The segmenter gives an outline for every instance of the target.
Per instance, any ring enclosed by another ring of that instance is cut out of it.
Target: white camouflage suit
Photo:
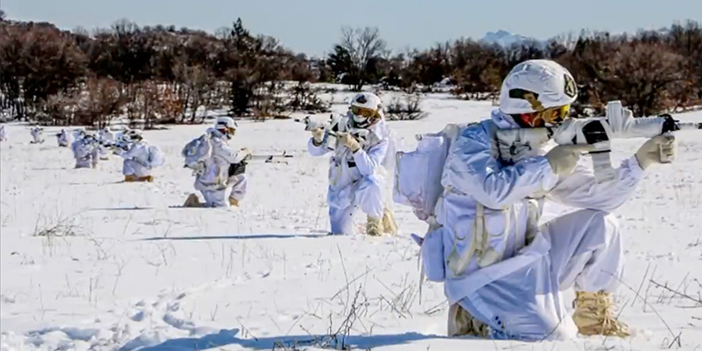
[[[197,176],[194,185],[195,189],[202,193],[206,207],[228,207],[230,204],[227,198],[227,192],[230,191],[229,197],[239,201],[243,200],[244,196],[246,195],[247,181],[245,174],[241,174],[228,177],[229,166],[240,162],[245,155],[238,151],[233,151],[228,145],[223,133],[213,128],[209,128],[206,132],[210,133],[210,138],[212,145],[212,156],[205,161],[205,171]]]
[[[356,205],[366,214],[375,218],[382,218],[386,204],[385,197],[386,175],[390,160],[394,155],[394,147],[386,121],[383,117],[376,123],[367,128],[370,132],[365,145],[354,154],[340,142],[336,147],[330,160],[329,181],[327,200],[332,234],[354,234],[353,215]],[[308,143],[308,151],[313,156],[323,156],[329,152],[328,143],[329,138],[325,138],[321,146],[315,146],[311,137]]]
[[[112,132],[109,128],[105,127],[98,132],[98,137],[97,135],[98,141],[99,141],[106,144],[110,144],[115,142],[115,133]]]
[[[67,131],[63,130],[61,130],[57,135],[57,141],[58,145],[63,147],[67,146],[72,143],[71,142],[71,137]]]
[[[119,150],[116,154],[124,159],[123,166],[123,176],[133,176],[137,178],[143,178],[152,175],[152,169],[160,165],[153,162],[159,162],[155,154],[158,151],[155,146],[148,145],[143,139],[139,141],[131,141],[128,145],[127,150]]]
[[[43,133],[43,128],[37,127],[30,129],[30,133],[32,137],[32,139],[31,143],[42,143],[44,142]]]
[[[574,287],[579,291],[614,291],[623,272],[622,240],[615,218],[610,213],[624,203],[631,196],[644,173],[634,156],[625,160],[616,171],[615,180],[596,184],[588,156],[581,158],[572,174],[558,178],[544,156],[528,156],[511,165],[502,165],[495,153],[494,138],[495,129],[517,128],[512,118],[495,110],[491,119],[462,128],[448,155],[441,182],[446,190],[437,206],[437,221],[442,227],[427,234],[421,249],[426,270],[445,275],[444,288],[450,304],[458,303],[478,320],[491,327],[493,338],[526,340],[563,339],[574,337],[579,332],[566,308],[570,301],[565,301],[561,292]],[[480,268],[473,256],[464,271],[456,275],[446,262],[455,244],[458,255],[464,255],[474,237],[474,224],[479,203],[484,205],[484,222],[490,247],[502,255],[496,263]],[[559,206],[565,205],[577,209],[537,227],[538,218],[545,202]],[[530,201],[529,196],[546,193],[546,197]],[[528,245],[527,230],[533,241]]]
[[[95,168],[98,162],[98,146],[95,141],[90,141],[90,140],[81,138],[76,140],[71,144],[71,148],[76,162],[75,168]]]
[[[109,159],[109,155],[107,151],[106,145],[110,145],[115,143],[115,134],[106,127],[98,131],[97,140],[101,143],[99,150],[100,158],[104,160]]]

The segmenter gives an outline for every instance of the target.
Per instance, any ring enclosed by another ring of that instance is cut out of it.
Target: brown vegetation
[[[59,30],[53,24],[12,21],[0,16],[0,109],[14,118],[35,120],[48,124],[76,124],[101,126],[118,116],[126,116],[131,123],[150,127],[157,123],[198,123],[207,112],[226,108],[233,116],[274,117],[286,116],[290,111],[323,111],[327,109],[310,83],[319,82],[344,83],[357,90],[370,83],[414,93],[420,88],[428,90],[447,77],[455,84],[454,93],[460,97],[488,99],[499,93],[500,82],[509,69],[522,60],[534,58],[551,58],[563,64],[572,71],[582,89],[576,110],[582,111],[584,105],[600,110],[609,100],[621,99],[640,116],[702,104],[702,28],[696,21],[673,25],[668,30],[615,36],[606,33],[582,34],[576,38],[553,40],[548,43],[526,42],[506,48],[465,39],[438,44],[426,50],[412,50],[392,55],[376,28],[343,29],[339,43],[333,46],[332,53],[323,59],[311,58],[286,50],[275,38],[252,35],[238,19],[232,26],[215,34],[171,27],[141,27],[126,21],[118,21],[108,30],[98,30],[91,34],[78,30],[71,32]]]

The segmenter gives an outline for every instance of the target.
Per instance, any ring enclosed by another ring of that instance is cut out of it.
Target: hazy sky
[[[312,55],[319,55],[329,51],[333,43],[338,39],[341,26],[377,26],[392,49],[401,49],[407,46],[425,48],[437,42],[462,37],[482,38],[486,32],[502,29],[515,33],[540,39],[546,39],[555,35],[585,28],[618,32],[660,28],[681,20],[692,19],[702,22],[702,0],[482,0],[361,0],[351,1],[329,0],[56,0],[0,0],[0,8],[5,11],[10,19],[52,22],[65,30],[81,26],[89,30],[98,27],[109,27],[115,20],[126,18],[140,25],[170,24],[214,32],[218,28],[230,25],[237,17],[241,17],[245,26],[255,33],[266,34],[279,38],[285,47]]]

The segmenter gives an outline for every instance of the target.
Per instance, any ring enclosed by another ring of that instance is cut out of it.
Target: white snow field
[[[234,147],[249,146],[255,154],[292,153],[286,164],[253,163],[248,167],[249,193],[238,209],[176,209],[194,189],[191,173],[182,167],[181,147],[208,126],[175,126],[145,133],[146,138],[169,155],[165,166],[156,170],[154,183],[122,183],[121,163],[116,157],[100,163],[97,170],[74,169],[70,149],[57,147],[52,127],[46,130],[46,143],[32,146],[27,125],[8,124],[9,141],[0,143],[1,299],[2,350],[297,350],[309,349],[444,350],[702,350],[702,206],[702,133],[680,131],[678,162],[650,170],[631,200],[616,212],[626,240],[627,274],[616,296],[624,320],[635,330],[631,339],[592,337],[559,343],[535,343],[445,338],[447,305],[440,285],[427,282],[420,285],[416,246],[408,234],[424,234],[426,228],[406,207],[394,205],[401,232],[397,237],[329,236],[325,201],[328,158],[312,158],[306,154],[307,133],[302,124],[289,120],[239,123]],[[490,116],[491,103],[460,101],[439,94],[426,96],[422,107],[431,114],[422,121],[390,122],[402,150],[413,149],[415,133],[440,131],[446,123],[474,121]],[[644,139],[615,142],[614,163],[633,154]],[[677,115],[684,121],[702,121],[702,112]],[[333,107],[338,113],[346,108],[339,103]]]

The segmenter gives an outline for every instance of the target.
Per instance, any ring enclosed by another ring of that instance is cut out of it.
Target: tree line
[[[49,23],[11,21],[0,10],[0,109],[12,118],[28,119],[56,125],[73,124],[103,126],[116,116],[124,116],[149,128],[156,123],[199,123],[207,111],[226,109],[233,115],[259,118],[282,117],[293,111],[327,111],[329,106],[319,98],[311,83],[323,82],[347,84],[351,90],[359,90],[368,85],[380,85],[386,89],[398,89],[409,93],[430,91],[440,82],[450,82],[456,97],[473,99],[492,98],[498,94],[501,80],[515,64],[526,59],[552,58],[570,69],[581,88],[576,111],[582,114],[586,106],[600,112],[608,100],[621,99],[639,115],[649,115],[663,111],[678,110],[702,104],[702,27],[694,21],[673,25],[662,31],[642,31],[635,34],[613,35],[601,32],[583,32],[576,36],[561,36],[545,43],[532,41],[505,47],[464,38],[437,44],[429,49],[414,49],[392,53],[376,28],[343,28],[339,40],[325,58],[313,58],[288,50],[274,37],[252,34],[239,19],[230,26],[212,33],[171,26],[142,27],[125,20],[115,22],[110,29],[64,31]]]

